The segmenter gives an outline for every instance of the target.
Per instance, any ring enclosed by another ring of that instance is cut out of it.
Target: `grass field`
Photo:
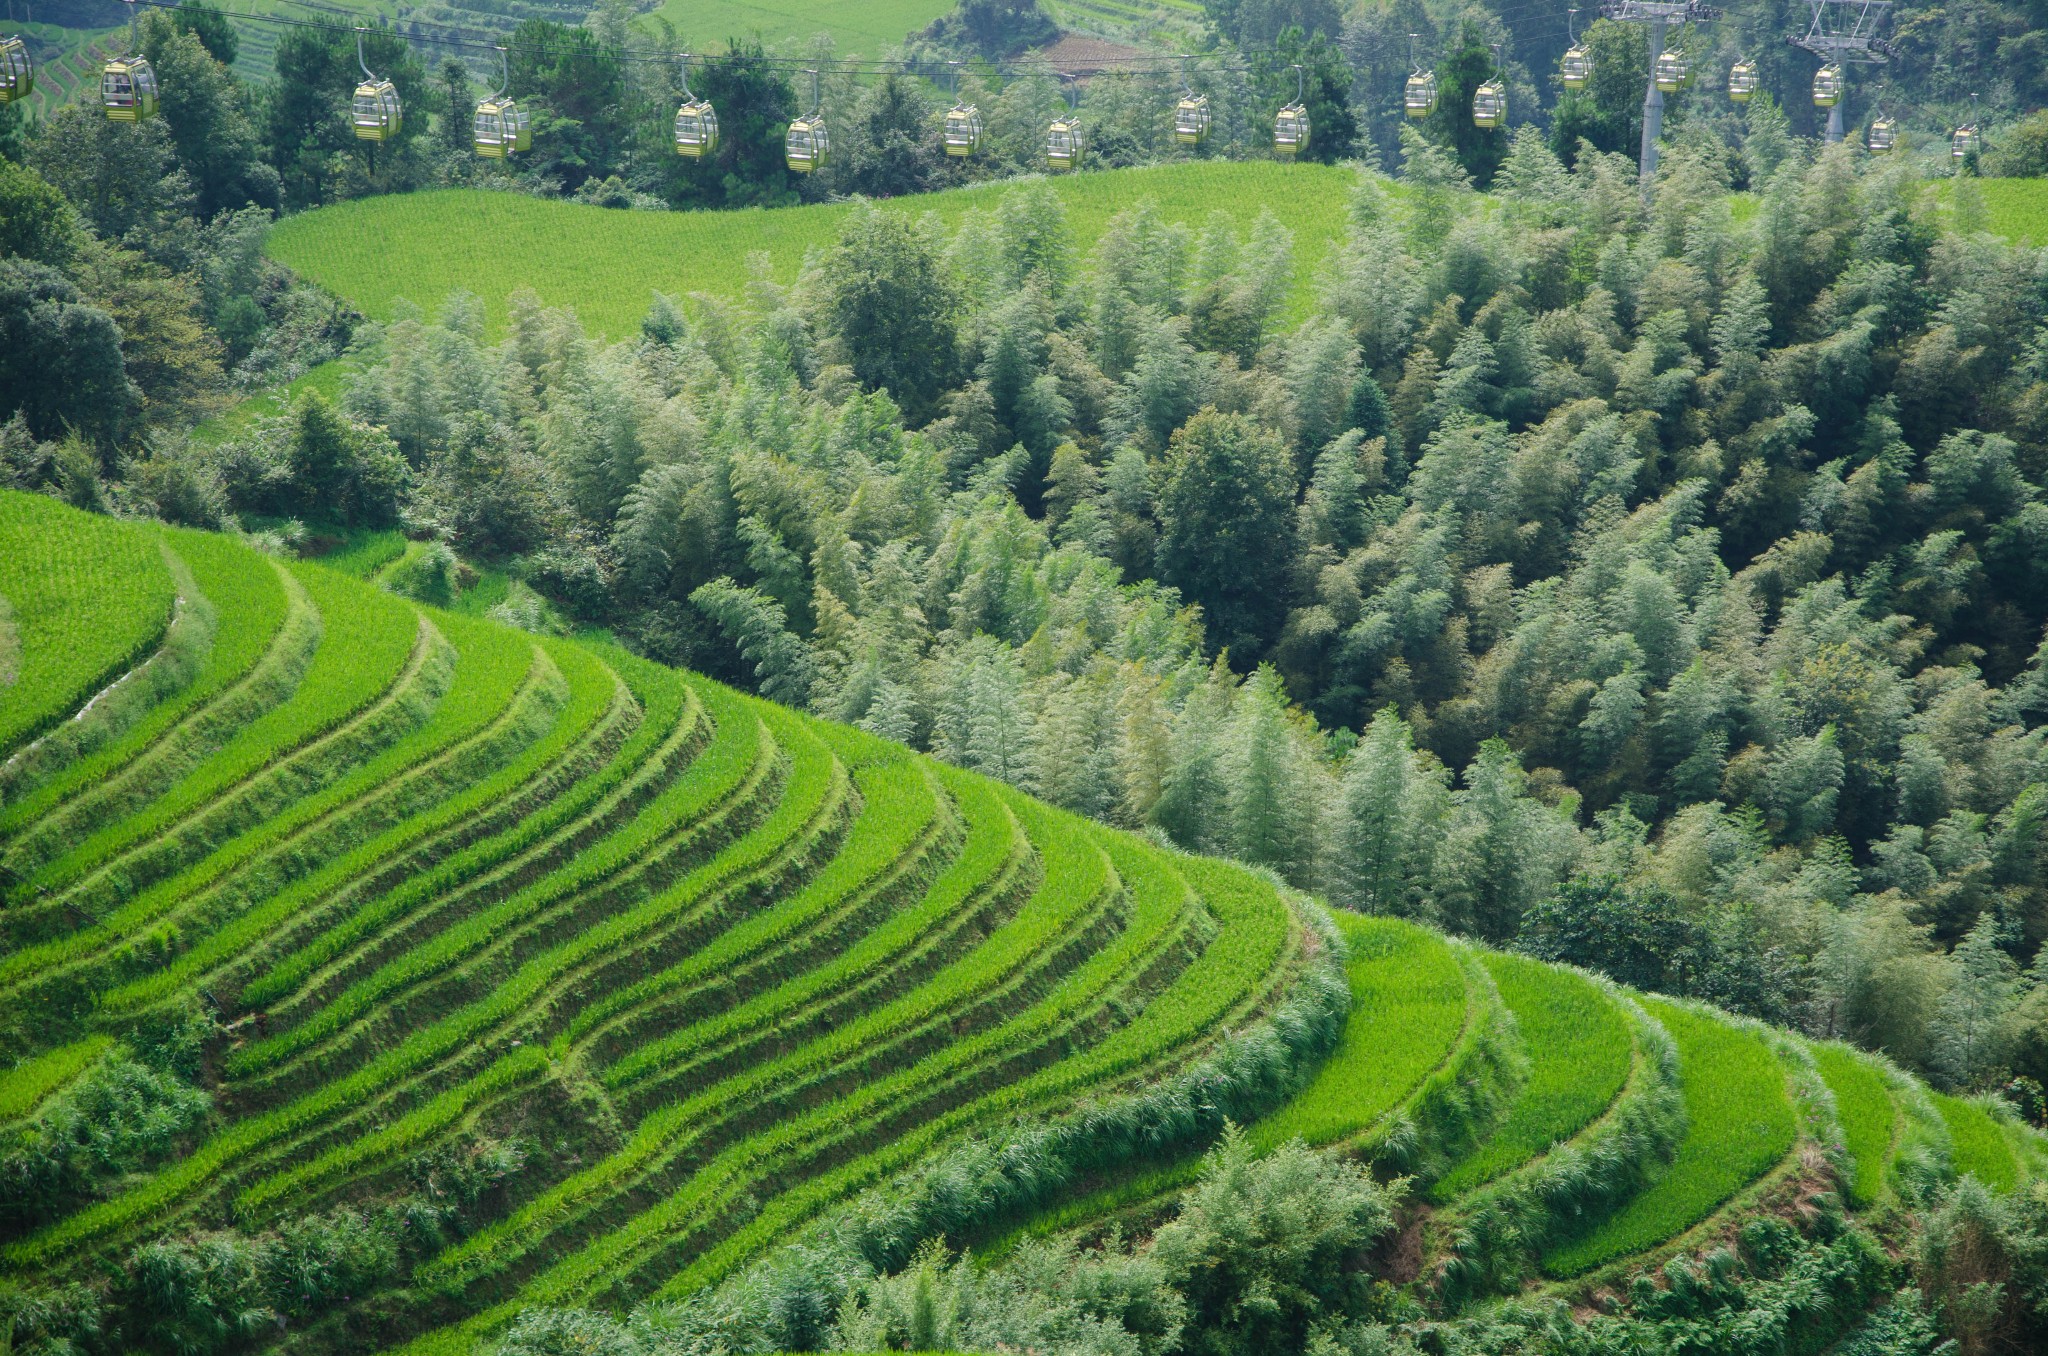
[[[2048,243],[2048,179],[1984,179],[1975,185],[1983,197],[1992,232],[2014,241],[2028,241],[2036,245]]]
[[[1447,1059],[1468,1021],[1467,989],[1454,952],[1426,930],[1394,920],[1339,913],[1338,924],[1352,950],[1346,969],[1353,993],[1353,1012],[1336,1051],[1314,1081],[1281,1110],[1252,1129],[1257,1143],[1271,1148],[1298,1136],[1312,1144],[1331,1143],[1369,1129],[1408,1097],[1428,1074]]]
[[[948,0],[665,0],[650,16],[673,24],[679,39],[695,50],[722,49],[726,40],[759,37],[769,45],[791,42],[805,44],[817,34],[828,34],[841,54],[875,56],[903,44],[907,36],[953,8]]]
[[[15,678],[0,712],[0,760],[72,712],[152,649],[171,621],[175,594],[172,578],[153,542],[138,534],[122,531],[108,520],[75,514],[46,499],[23,499],[0,523],[0,595],[10,602]]]
[[[843,203],[711,213],[635,213],[472,189],[361,199],[289,218],[272,232],[268,247],[273,256],[379,319],[402,297],[431,310],[453,290],[469,291],[484,300],[493,334],[502,333],[509,293],[531,286],[547,305],[572,306],[588,328],[617,340],[635,333],[655,293],[734,295],[746,281],[749,254],[766,251],[780,281],[793,280],[807,248],[830,245],[848,208]],[[1090,247],[1115,214],[1149,199],[1165,220],[1199,225],[1219,209],[1246,227],[1268,206],[1293,230],[1298,292],[1304,297],[1318,264],[1343,228],[1354,174],[1336,166],[1216,161],[1067,176],[1055,179],[1072,240]],[[935,214],[950,226],[970,210],[993,208],[1012,186],[998,183],[888,201],[889,210]],[[473,247],[479,237],[495,242],[487,252]]]

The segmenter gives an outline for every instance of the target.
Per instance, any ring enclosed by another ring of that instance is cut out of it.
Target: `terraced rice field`
[[[1893,1192],[1892,1166],[1908,1144],[1935,1141],[1940,1158],[2003,1192],[2048,1164],[2040,1137],[1972,1102],[1933,1095],[1911,1079],[1846,1046],[1798,1042],[1696,1005],[1633,996],[1576,971],[1454,944],[1410,923],[1338,914],[1354,1006],[1331,1058],[1284,1106],[1247,1128],[1248,1142],[1267,1150],[1293,1139],[1343,1147],[1370,1160],[1383,1175],[1410,1174],[1430,1207],[1424,1276],[1451,1307],[1549,1278],[1569,1289],[1655,1259],[1739,1212],[1759,1187],[1827,1153],[1850,1205],[1866,1209]],[[1166,1216],[1200,1169],[1194,1157],[1128,1174],[1036,1217],[1010,1234],[1096,1236],[1110,1223],[1138,1227]],[[1801,1144],[1820,1152],[1802,1161]]]
[[[1688,1129],[1667,1172],[1591,1235],[1550,1254],[1545,1267],[1560,1277],[1575,1275],[1674,1237],[1707,1217],[1724,1202],[1786,1158],[1793,1148],[1798,1126],[1785,1071],[1773,1049],[1759,1035],[1674,1003],[1652,1000],[1644,1004],[1677,1042]]]
[[[1876,1202],[1882,1192],[1898,1131],[1899,1115],[1880,1071],[1867,1059],[1848,1047],[1833,1043],[1813,1046],[1814,1060],[1836,1102],[1837,1116],[1843,1131],[1843,1145],[1854,1166],[1849,1185],[1852,1203],[1865,1207]]]
[[[1479,1149],[1434,1184],[1432,1195],[1450,1201],[1518,1167],[1572,1137],[1603,1112],[1620,1092],[1629,1074],[1634,1051],[1630,1029],[1622,1012],[1602,988],[1582,975],[1516,956],[1489,954],[1484,961],[1515,1021],[1530,1062],[1528,1081],[1503,1120]]]
[[[2000,1122],[1976,1102],[1936,1093],[1932,1098],[1951,1135],[1951,1165],[1956,1176],[1969,1175],[1996,1191],[2008,1191],[2017,1183],[2020,1168]]]
[[[739,1266],[828,1207],[960,1137],[1170,1073],[1277,1002],[1302,964],[1301,915],[1264,880],[1225,865],[1189,860],[1037,805],[1006,787],[602,646],[541,638],[412,604],[322,564],[268,560],[225,539],[87,517],[40,499],[0,494],[0,587],[16,618],[22,678],[5,703],[15,748],[38,768],[0,806],[0,1121],[26,1118],[152,1032],[207,1004],[213,1029],[203,1089],[214,1113],[174,1154],[0,1240],[0,1271],[48,1280],[92,1276],[101,1259],[192,1228],[263,1228],[315,1211],[388,1199],[422,1157],[498,1137],[544,1144],[485,1216],[416,1263],[411,1282],[345,1304],[387,1345],[466,1351],[531,1302],[616,1304],[686,1289]],[[60,760],[33,743],[113,680],[158,665],[152,697]],[[371,569],[394,543],[371,537],[337,559]]]
[[[1340,915],[1331,934],[1259,875],[1173,853],[1035,803],[1012,789],[599,644],[538,637],[406,601],[367,582],[409,548],[397,534],[362,535],[317,562],[275,560],[209,534],[87,517],[44,499],[0,493],[0,596],[12,683],[0,688],[7,754],[0,762],[0,1125],[24,1126],[195,1020],[205,1032],[190,1129],[165,1153],[0,1225],[0,1277],[81,1280],[154,1240],[202,1229],[271,1230],[316,1213],[401,1200],[422,1167],[513,1141],[536,1146],[509,1182],[391,1279],[324,1316],[421,1356],[476,1350],[531,1304],[608,1307],[690,1294],[947,1144],[1168,1076],[1274,1009],[1328,947],[1341,944],[1352,1009],[1329,1057],[1247,1135],[1262,1150],[1301,1138],[1413,1178],[1429,1209],[1424,1276],[1454,1303],[1549,1278],[1583,1285],[1699,1237],[1781,1177],[1828,1170],[1859,1209],[1893,1194],[1897,1172],[1969,1174],[2003,1192],[2048,1166],[2041,1140],[1974,1102],[1934,1096],[1887,1065],[1517,956],[1493,954],[1398,920]],[[1023,1227],[1051,1234],[1163,1214],[1200,1168],[1187,1156],[1129,1163]]]

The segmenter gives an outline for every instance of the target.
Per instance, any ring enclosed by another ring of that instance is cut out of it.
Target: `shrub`
[[[162,1160],[201,1119],[211,1104],[207,1094],[166,1073],[153,1070],[119,1048],[65,1089],[49,1099],[33,1119],[16,1129],[0,1153],[0,1219],[16,1224],[42,1222],[105,1190],[122,1175]]]
[[[394,592],[418,602],[444,608],[451,607],[462,586],[463,566],[445,543],[433,542],[398,562],[383,577],[384,584]]]
[[[1377,1184],[1363,1166],[1292,1141],[1265,1159],[1253,1160],[1244,1136],[1232,1127],[1176,1219],[1158,1232],[1151,1250],[1167,1281],[1185,1296],[1195,1340],[1187,1345],[1196,1352],[1248,1354],[1302,1349],[1312,1324],[1329,1316],[1365,1310],[1370,1279],[1353,1263],[1391,1227],[1402,1192]]]

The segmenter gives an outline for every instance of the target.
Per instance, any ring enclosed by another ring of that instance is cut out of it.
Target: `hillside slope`
[[[617,340],[635,333],[656,291],[679,297],[697,291],[731,297],[746,283],[750,255],[766,253],[776,282],[792,282],[807,250],[830,248],[850,207],[844,203],[721,212],[629,212],[478,190],[445,190],[357,200],[291,217],[272,231],[267,248],[274,257],[378,319],[388,319],[400,297],[432,312],[451,291],[464,290],[482,299],[494,333],[502,330],[508,293],[530,286],[547,306],[572,306],[588,329]],[[1271,162],[1203,162],[1053,177],[1070,241],[1085,253],[1117,213],[1149,201],[1164,221],[1200,228],[1212,212],[1223,212],[1242,230],[1268,209],[1293,233],[1297,298],[1306,299],[1320,261],[1343,230],[1356,176],[1349,168]],[[920,215],[930,211],[951,229],[970,211],[993,211],[1015,185],[1008,180],[886,201],[888,209]]]
[[[947,1141],[1176,1071],[1280,1002],[1305,963],[1303,919],[1262,879],[1174,855],[1038,805],[1007,788],[628,655],[426,610],[315,564],[277,562],[220,537],[108,521],[15,493],[0,496],[1,574],[20,657],[1,765],[0,1118],[10,1126],[0,1262],[13,1280],[39,1285],[135,1274],[156,1241],[213,1229],[247,1250],[368,1232],[358,1264],[270,1309],[323,1331],[460,1351],[528,1303],[623,1302],[731,1268],[811,1215]],[[176,1346],[197,1317],[115,1286],[103,1300],[143,1347]],[[82,1122],[95,1149],[66,1152]]]
[[[1376,917],[1329,920],[1255,873],[1162,850],[887,743],[592,644],[540,637],[416,605],[318,564],[272,560],[220,536],[111,520],[0,493],[0,589],[16,680],[0,690],[0,1127],[0,1270],[38,1299],[17,1343],[75,1335],[86,1350],[213,1350],[288,1329],[291,1349],[481,1350],[528,1306],[617,1308],[727,1279],[856,1195],[923,1166],[925,1186],[890,1188],[897,1218],[950,1236],[1088,1232],[1161,1216],[1231,1116],[1262,1151],[1300,1138],[1414,1177],[1427,1209],[1415,1281],[1447,1305],[1536,1284],[1581,1290],[1722,1232],[1745,1212],[1826,1188],[1873,1209],[1965,1172],[2006,1191],[2048,1163],[2040,1141],[1988,1105],[1937,1097],[1881,1061]],[[967,1216],[916,1212],[970,1137],[994,1142],[1050,1124],[1072,1152]]]
[[[719,212],[632,212],[481,190],[440,190],[355,200],[289,217],[271,232],[266,248],[273,257],[377,319],[388,320],[400,298],[432,312],[451,292],[468,292],[482,301],[493,338],[503,333],[508,295],[529,287],[546,306],[571,306],[589,331],[617,340],[635,333],[655,292],[736,297],[747,283],[751,256],[765,255],[775,282],[792,283],[808,251],[831,247],[851,205],[839,203]],[[1348,206],[1359,177],[1348,167],[1256,161],[1203,161],[1050,177],[1065,214],[1067,242],[1082,256],[1092,249],[1115,214],[1148,203],[1163,221],[1199,229],[1219,211],[1241,231],[1268,210],[1293,234],[1293,310],[1299,317],[1315,292],[1325,260],[1348,226]],[[2014,241],[2042,237],[2048,185],[2032,178],[1976,181],[1991,230]],[[996,211],[1017,182],[1007,180],[885,201],[890,210],[935,216],[950,232],[971,212]],[[1736,194],[1738,216],[1754,211],[1754,198]]]

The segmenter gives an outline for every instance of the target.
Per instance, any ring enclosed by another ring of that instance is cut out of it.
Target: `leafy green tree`
[[[1250,54],[1254,85],[1262,95],[1261,135],[1270,146],[1271,119],[1282,105],[1294,102],[1298,94],[1306,106],[1311,130],[1308,144],[1298,157],[1332,165],[1353,155],[1359,131],[1350,96],[1352,74],[1334,38],[1338,25],[1333,19],[1328,25],[1308,29],[1292,24],[1276,32],[1270,49]],[[1304,68],[1299,74],[1290,67],[1298,63]],[[1251,4],[1263,4],[1267,0],[1245,0]]]
[[[933,108],[911,81],[893,72],[862,88],[848,117],[832,124],[834,161],[827,171],[840,191],[882,198],[927,191],[942,161],[933,119]]]
[[[941,267],[938,250],[920,227],[902,214],[862,204],[848,217],[828,261],[826,307],[830,326],[858,380],[869,390],[886,390],[914,423],[928,418],[956,368],[958,343],[951,286]]]
[[[35,143],[30,164],[71,203],[86,224],[112,244],[130,240],[160,257],[190,237],[185,226],[194,209],[192,182],[178,162],[175,144],[164,119],[129,124],[110,121],[99,109],[71,103],[51,114]]]
[[[337,522],[349,526],[388,526],[397,522],[401,503],[411,481],[410,471],[395,445],[381,430],[354,425],[315,391],[302,395],[291,417],[282,468],[286,478],[276,508],[308,520]]]
[[[788,704],[801,705],[808,699],[816,671],[815,660],[806,644],[788,628],[783,604],[755,588],[739,585],[729,578],[721,578],[702,585],[691,593],[689,601],[719,625],[752,668],[763,697]]]
[[[1189,694],[1172,726],[1165,769],[1151,814],[1154,822],[1176,843],[1190,852],[1216,852],[1225,849],[1228,827],[1225,815],[1229,791],[1226,765],[1227,743],[1222,736],[1236,687],[1228,672],[1214,671]]]
[[[1014,782],[1025,780],[1033,753],[1029,718],[1024,704],[1022,674],[1014,653],[997,644],[992,636],[978,637],[947,662],[933,728],[933,750],[950,761],[983,774]]]
[[[675,154],[664,125],[658,159],[663,195],[676,206],[726,207],[769,206],[795,201],[784,159],[784,134],[798,106],[788,77],[768,62],[759,40],[746,44],[734,40],[725,51],[693,64],[690,79],[693,92],[715,104],[720,122],[720,146],[713,158],[690,160]]]
[[[1176,316],[1148,327],[1137,341],[1135,359],[1115,398],[1115,423],[1121,432],[1140,434],[1152,450],[1164,446],[1176,430],[1205,403],[1210,391],[1211,366],[1188,344],[1186,320]]]
[[[981,345],[982,355],[974,373],[986,388],[999,429],[999,442],[1010,443],[1023,439],[1033,384],[1048,371],[1049,347],[1046,338],[1056,323],[1052,303],[1042,286],[1034,283],[1017,288],[988,315]],[[1032,440],[1034,453],[1043,455],[1046,450],[1045,435],[1059,433],[1059,428],[1036,428]]]
[[[1347,326],[1335,321],[1321,324],[1310,323],[1297,330],[1289,341],[1286,374],[1292,400],[1299,459],[1305,470],[1331,438],[1346,427],[1361,370],[1357,346]]]
[[[1216,27],[1234,42],[1246,47],[1259,47],[1272,44],[1290,29],[1326,37],[1335,37],[1341,28],[1342,14],[1333,0],[1203,0],[1203,9]]]
[[[532,111],[534,140],[529,170],[559,179],[565,191],[573,192],[591,178],[602,179],[618,172],[625,163],[637,101],[631,89],[617,49],[605,45],[589,27],[564,25],[544,18],[528,18],[517,27],[508,40],[512,85],[523,107]]]
[[[1392,1201],[1364,1167],[1314,1153],[1297,1139],[1260,1159],[1233,1126],[1205,1164],[1202,1180],[1193,1188],[1176,1219],[1159,1230],[1150,1251],[1168,1279],[1186,1298],[1190,1330],[1201,1334],[1199,1350],[1220,1356],[1305,1349],[1310,1328],[1354,1305],[1360,1277],[1351,1260],[1393,1226]]]
[[[1951,955],[1952,977],[1948,991],[1940,998],[1932,1031],[1934,1062],[1955,1088],[1974,1089],[2002,1062],[2006,1048],[2005,1018],[2021,992],[2017,966],[1999,943],[1999,922],[1988,913],[1978,920]]]
[[[1762,795],[1763,806],[1770,812],[1772,825],[1784,840],[1797,842],[1810,840],[1833,828],[1845,767],[1836,730],[1831,726],[1814,735],[1789,739],[1773,753],[1765,773]]]
[[[1542,960],[1576,965],[1603,973],[1623,984],[1646,991],[1686,996],[1713,993],[1721,961],[1719,948],[1711,932],[1687,914],[1682,901],[1654,883],[1628,883],[1613,875],[1578,875],[1564,882],[1526,913],[1514,942],[1517,949]]]
[[[440,97],[445,111],[438,125],[439,137],[447,153],[466,157],[473,153],[473,125],[471,117],[465,115],[477,102],[467,66],[459,57],[450,56],[443,60],[440,72]]]
[[[1525,914],[1547,896],[1577,853],[1576,831],[1566,816],[1534,799],[1516,754],[1503,740],[1488,740],[1464,772],[1464,785],[1454,796],[1444,851],[1449,868],[1443,918],[1450,927],[1498,944],[1518,935]]]
[[[1317,855],[1316,836],[1320,783],[1314,761],[1301,746],[1279,675],[1270,665],[1261,665],[1245,682],[1234,703],[1227,761],[1229,840],[1232,856],[1270,868],[1296,885],[1313,884]]]
[[[156,70],[161,88],[160,112],[194,192],[194,209],[201,220],[210,220],[221,212],[251,204],[273,208],[278,205],[281,185],[275,170],[263,161],[261,143],[249,114],[248,93],[211,49],[199,27],[186,28],[192,17],[184,10],[197,8],[188,2],[165,15],[150,15],[142,26],[144,52]],[[211,15],[204,25],[232,32],[218,11],[203,11]]]
[[[223,10],[205,0],[181,0],[168,16],[180,31],[197,37],[211,57],[223,67],[232,68],[239,53],[239,37]]]
[[[18,258],[0,259],[0,413],[22,416],[32,437],[53,440],[72,428],[109,445],[119,439],[140,406],[140,393],[127,376],[120,332],[109,313],[87,302],[71,281],[51,266]]]
[[[78,219],[67,198],[31,167],[0,157],[0,258],[16,258],[60,268],[69,263],[78,247]]]
[[[954,44],[990,61],[1013,56],[1032,48],[1049,45],[1059,37],[1058,27],[1036,0],[960,0],[953,10],[932,21],[922,32],[923,37],[944,44]]]
[[[1473,123],[1472,100],[1479,85],[1504,73],[1496,69],[1492,50],[1478,21],[1464,20],[1435,69],[1438,105],[1425,124],[1434,140],[1450,149],[1464,170],[1481,189],[1488,187],[1506,157],[1510,137],[1505,127],[1482,128]]]
[[[1634,155],[1639,148],[1641,111],[1649,71],[1648,38],[1645,25],[1612,21],[1598,18],[1581,33],[1580,44],[1592,55],[1593,73],[1584,89],[1562,91],[1552,114],[1548,145],[1567,167],[1576,163],[1582,140],[1596,151]]]
[[[1368,913],[1428,917],[1434,913],[1434,869],[1449,805],[1447,776],[1440,766],[1414,749],[1411,726],[1390,707],[1376,714],[1345,763],[1326,873],[1333,900]]]
[[[75,270],[83,291],[110,314],[121,332],[123,357],[128,377],[142,392],[144,414],[152,423],[171,425],[197,416],[212,405],[222,385],[221,346],[206,324],[205,300],[199,278],[188,272],[177,272],[127,249],[108,249],[97,245],[83,253]]]
[[[276,76],[266,95],[263,121],[270,162],[281,178],[286,206],[299,207],[322,204],[349,185],[351,174],[363,175],[365,166],[381,164],[388,173],[384,183],[404,182],[403,177],[393,178],[393,162],[403,166],[410,143],[426,129],[425,111],[431,102],[428,78],[409,44],[397,33],[373,28],[362,34],[364,59],[379,76],[392,81],[407,112],[397,142],[383,145],[357,141],[348,118],[354,89],[361,78],[354,34],[322,28],[288,28],[280,34],[274,56]],[[369,188],[376,182],[364,176],[358,183]]]
[[[1175,433],[1166,453],[1166,473],[1158,504],[1160,535],[1156,557],[1160,578],[1203,609],[1214,644],[1230,649],[1235,662],[1248,665],[1277,631],[1285,604],[1295,490],[1292,462],[1278,440],[1242,416],[1209,410],[1199,413]]]
[[[410,507],[411,518],[431,521],[446,537],[465,552],[484,560],[501,559],[533,550],[545,541],[560,517],[544,466],[511,428],[478,410],[457,417],[444,444],[426,457],[417,492]]]

